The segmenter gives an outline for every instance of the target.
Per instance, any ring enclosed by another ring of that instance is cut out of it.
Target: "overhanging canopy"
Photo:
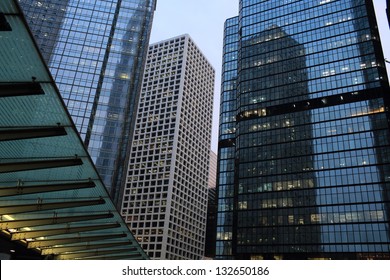
[[[56,259],[147,259],[147,256],[136,241],[113,204],[73,123],[53,79],[38,50],[16,0],[0,0],[0,241],[20,245],[41,255]]]

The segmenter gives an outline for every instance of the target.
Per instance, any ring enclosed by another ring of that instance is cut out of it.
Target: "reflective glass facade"
[[[29,0],[19,0],[24,12],[49,66],[72,117],[102,177],[114,200],[118,203],[121,197],[121,191],[123,172],[123,166],[126,166],[128,151],[134,123],[133,117],[136,112],[144,65],[149,39],[153,14],[156,4],[156,0],[120,0],[103,1],[81,0],[45,0],[41,1]]]
[[[345,259],[390,258],[389,204],[390,178],[390,141],[388,115],[389,87],[372,2],[361,0],[323,0],[310,1],[276,0],[244,0],[240,2],[239,16],[226,21],[225,28],[224,57],[221,104],[218,179],[217,258],[248,259],[299,259],[322,258]]]

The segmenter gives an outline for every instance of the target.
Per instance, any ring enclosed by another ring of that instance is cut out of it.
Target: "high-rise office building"
[[[123,201],[122,214],[137,239],[152,259],[201,259],[204,255],[210,149],[214,84],[215,71],[188,34],[153,44],[149,47],[134,136],[128,173],[128,179]]]
[[[217,154],[211,150],[210,155],[209,178],[208,193],[207,216],[206,236],[205,247],[205,258],[214,258],[215,256],[216,227],[217,208],[216,189],[216,184],[217,162]]]
[[[223,77],[222,82],[217,192],[218,200],[216,255],[218,259],[371,259],[390,258],[390,195],[390,136],[388,116],[389,100],[389,86],[372,1],[347,0],[303,1],[241,0],[239,16],[227,20],[225,25]]]
[[[209,179],[208,184],[209,188],[215,188],[216,186],[216,182],[217,164],[217,155],[215,152],[211,151],[210,154],[210,158],[209,175]]]
[[[99,172],[115,203],[120,207],[121,192],[125,181],[123,166],[127,166],[130,140],[132,136],[134,121],[148,45],[153,15],[156,4],[155,0],[90,1],[74,0],[18,0],[26,15],[27,20],[54,77],[70,113]]]
[[[217,209],[217,205],[216,190],[215,188],[209,188],[208,190],[208,194],[207,217],[206,235],[205,248],[205,258],[214,259],[215,257],[215,253],[216,231]]]

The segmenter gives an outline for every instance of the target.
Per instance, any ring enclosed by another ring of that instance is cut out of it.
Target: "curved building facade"
[[[388,101],[389,85],[372,1],[329,0],[323,1],[267,1],[241,0],[238,17],[227,20],[225,27],[225,39],[219,147],[218,190],[219,202],[216,251],[217,258],[234,259],[390,259],[389,205],[390,145],[388,114]]]

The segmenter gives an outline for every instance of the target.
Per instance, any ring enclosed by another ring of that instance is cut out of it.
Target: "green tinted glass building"
[[[239,16],[227,20],[225,26],[224,56],[219,144],[217,237],[216,256],[222,259],[386,259],[390,258],[389,202],[390,158],[390,141],[388,115],[389,87],[372,1],[356,0],[283,1],[275,0],[241,0]]]
[[[119,208],[124,181],[123,175],[127,172],[127,157],[130,153],[129,143],[133,133],[134,118],[139,97],[146,54],[148,47],[153,16],[156,4],[156,0],[111,0],[107,1],[57,0],[19,0],[35,38],[65,101],[66,105],[97,168],[105,184]]]

